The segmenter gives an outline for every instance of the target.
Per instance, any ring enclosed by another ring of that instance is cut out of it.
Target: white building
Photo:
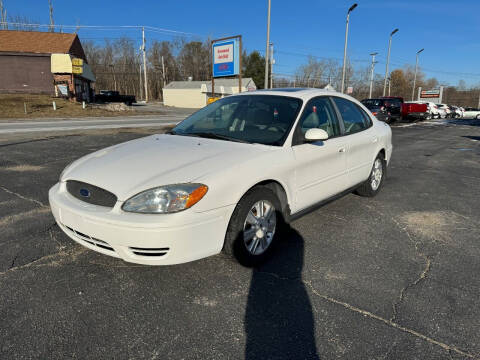
[[[163,88],[163,95],[164,105],[169,106],[187,108],[203,108],[207,103],[208,98],[212,97],[212,86],[211,79],[207,81],[173,81]],[[215,81],[215,97],[222,97],[238,93],[239,91],[239,79],[227,79],[217,78]],[[253,91],[257,89],[254,81],[250,78],[242,78],[242,92],[249,91]]]

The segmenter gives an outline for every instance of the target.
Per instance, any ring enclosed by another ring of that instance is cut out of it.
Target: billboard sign
[[[421,91],[420,98],[439,98],[440,96],[440,89],[436,90],[425,90]]]
[[[216,42],[212,43],[213,61],[213,77],[235,76],[239,74],[239,59],[240,55],[239,50],[239,43],[238,39],[232,39],[232,40]]]
[[[439,86],[441,87],[438,89],[426,90],[422,90],[421,86],[420,88],[419,86],[418,93],[418,100],[421,101],[425,101],[432,102],[436,104],[438,104],[442,103],[443,93],[443,86]]]

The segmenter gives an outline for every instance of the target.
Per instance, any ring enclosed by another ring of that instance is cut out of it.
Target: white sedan
[[[334,197],[354,190],[362,196],[375,196],[381,189],[392,153],[391,130],[387,124],[379,121],[358,101],[348,96],[330,91],[297,88],[250,92],[223,98],[191,115],[168,133],[150,136],[113,146],[93,153],[73,162],[61,174],[59,182],[49,190],[49,200],[53,214],[60,228],[71,238],[87,248],[134,263],[157,265],[182,263],[224,252],[235,256],[243,265],[256,265],[265,260],[274,246],[284,224]]]
[[[471,119],[475,119],[480,120],[480,109],[472,108],[465,108],[463,115],[464,118]]]

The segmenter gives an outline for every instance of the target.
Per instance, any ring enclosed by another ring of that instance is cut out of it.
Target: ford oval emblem
[[[84,188],[81,188],[79,192],[82,197],[84,197],[89,198],[91,194],[89,190]]]

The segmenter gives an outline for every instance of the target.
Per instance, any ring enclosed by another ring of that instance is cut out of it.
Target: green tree
[[[258,51],[254,51],[248,55],[244,52],[242,56],[242,77],[248,77],[252,78],[256,85],[258,89],[264,88],[265,63],[265,59]]]

